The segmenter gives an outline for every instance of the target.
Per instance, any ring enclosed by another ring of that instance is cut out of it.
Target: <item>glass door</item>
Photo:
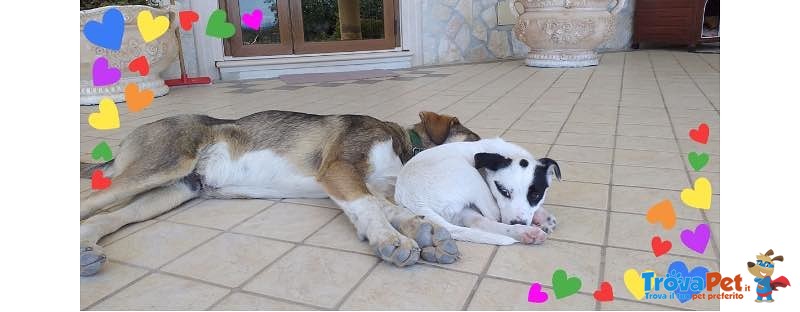
[[[356,51],[390,49],[396,47],[396,0],[226,0],[226,6],[230,20],[239,30],[235,36],[225,41],[226,54],[234,56],[248,56]],[[255,30],[241,24],[242,15],[251,13],[256,9],[261,10],[263,16],[259,30]]]

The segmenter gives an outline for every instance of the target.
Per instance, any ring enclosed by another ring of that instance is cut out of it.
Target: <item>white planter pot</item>
[[[510,5],[521,4],[525,11],[519,14],[517,22],[513,29],[514,33],[518,39],[528,45],[530,50],[525,62],[528,66],[545,67],[575,67],[592,66],[598,64],[598,55],[594,50],[602,44],[613,33],[614,17],[624,6],[628,0],[513,0]],[[616,6],[610,12],[608,7],[615,2]],[[511,8],[516,12],[516,8]]]
[[[124,89],[130,83],[137,83],[140,90],[145,89],[153,90],[155,97],[166,95],[169,89],[159,75],[175,61],[178,49],[176,37],[174,31],[177,26],[174,12],[146,6],[134,5],[130,6],[110,6],[93,9],[80,12],[81,31],[80,74],[80,105],[91,105],[98,104],[102,98],[108,97],[118,103],[124,101]],[[111,8],[117,8],[122,14],[125,22],[123,39],[121,49],[117,51],[109,50],[95,45],[88,41],[83,34],[83,29],[86,23],[92,20],[101,22],[104,13]],[[154,17],[163,16],[170,18],[170,28],[158,39],[145,43],[140,34],[136,22],[137,15],[144,10],[150,10]],[[118,68],[122,73],[121,80],[111,86],[94,87],[92,81],[92,66],[96,58],[102,56],[107,58],[110,66]],[[128,68],[129,63],[134,59],[142,55],[146,56],[150,67],[148,75],[143,77],[137,72],[131,72]]]

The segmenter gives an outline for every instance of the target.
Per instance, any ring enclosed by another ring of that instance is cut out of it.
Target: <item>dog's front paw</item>
[[[516,234],[514,238],[520,242],[526,244],[541,244],[547,239],[548,235],[544,230],[537,226],[518,225],[514,225],[515,234]]]
[[[369,241],[373,248],[375,248],[377,255],[384,260],[392,263],[400,267],[402,267],[414,264],[419,260],[421,250],[415,241],[398,233],[387,233]]]
[[[556,227],[557,223],[557,219],[548,211],[542,208],[537,210],[533,218],[533,223],[540,228],[547,234],[549,235],[553,233]]]
[[[80,276],[90,276],[96,274],[102,267],[106,261],[106,257],[101,247],[95,244],[85,243],[81,243],[80,248]]]
[[[402,233],[414,239],[422,250],[421,255],[422,259],[429,262],[448,264],[455,262],[460,256],[455,240],[453,240],[449,231],[443,227],[426,220],[421,215],[416,217],[402,221],[398,221],[392,222],[392,225]]]

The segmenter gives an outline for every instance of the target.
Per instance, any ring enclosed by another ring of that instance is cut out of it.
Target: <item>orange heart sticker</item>
[[[154,98],[154,94],[152,90],[145,90],[139,91],[138,86],[134,83],[129,83],[125,89],[125,99],[127,103],[129,111],[134,112],[138,112],[150,105]]]
[[[663,200],[650,208],[647,213],[646,217],[648,222],[652,224],[658,223],[660,222],[662,224],[663,228],[668,230],[674,227],[676,223],[676,214],[674,209],[670,200]]]

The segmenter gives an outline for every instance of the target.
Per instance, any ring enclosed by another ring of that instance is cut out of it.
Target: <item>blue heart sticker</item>
[[[122,14],[117,8],[107,9],[103,16],[102,22],[92,21],[87,22],[83,30],[83,34],[91,43],[104,48],[116,51],[120,50],[124,31],[124,19]]]
[[[674,261],[668,267],[666,277],[664,281],[666,290],[672,288],[667,286],[667,283],[672,283],[673,278],[677,285],[674,290],[675,298],[682,303],[684,303],[692,299],[692,295],[701,293],[705,289],[706,281],[706,276],[709,271],[706,267],[700,266],[695,267],[690,271],[684,262],[680,261]]]

